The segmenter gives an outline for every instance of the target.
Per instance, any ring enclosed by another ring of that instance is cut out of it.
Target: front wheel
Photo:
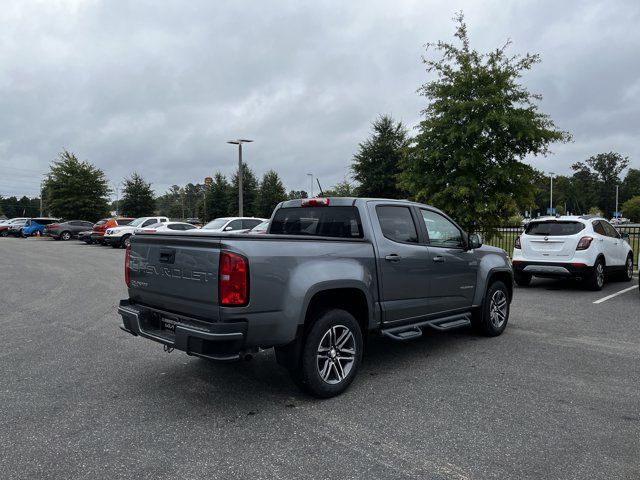
[[[363,343],[362,332],[358,323],[349,312],[338,309],[333,309],[325,312],[315,322],[305,336],[302,347],[301,356],[299,363],[292,373],[295,379],[304,390],[314,396],[321,398],[328,398],[338,395],[346,390],[356,376],[362,357]]]
[[[130,235],[126,235],[121,241],[120,243],[120,247],[124,248],[128,248],[130,245]]]
[[[505,284],[501,281],[495,281],[489,287],[483,304],[482,311],[477,313],[472,319],[472,324],[475,330],[479,333],[486,336],[498,336],[504,331],[507,325],[510,311],[509,292]]]
[[[633,277],[633,258],[631,252],[627,257],[625,264],[624,271],[621,275],[621,280],[629,282],[632,281]]]

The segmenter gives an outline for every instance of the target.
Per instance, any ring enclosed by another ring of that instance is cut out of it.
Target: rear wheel
[[[585,286],[591,290],[597,291],[602,290],[604,285],[605,273],[605,265],[603,259],[598,257],[591,273],[585,280]]]
[[[70,240],[72,236],[70,232],[66,231],[65,231],[63,232],[62,232],[59,238],[64,241],[68,241]]]
[[[510,311],[509,296],[509,292],[505,284],[501,281],[495,281],[488,288],[482,310],[472,317],[472,324],[475,330],[479,333],[486,336],[498,336],[503,332],[507,325]]]
[[[363,346],[362,332],[358,323],[350,313],[339,309],[333,309],[325,312],[318,318],[308,331],[303,340],[299,362],[292,370],[293,377],[303,390],[316,397],[327,398],[338,395],[347,389],[355,377],[361,361]]]
[[[0,232],[0,237],[6,237],[8,236],[8,232],[5,230],[1,231]]]
[[[517,285],[521,287],[524,287],[529,286],[530,283],[532,278],[532,275],[519,272],[514,272],[514,280]]]

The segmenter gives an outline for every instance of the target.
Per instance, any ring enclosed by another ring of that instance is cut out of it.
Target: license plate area
[[[176,321],[177,320],[164,317],[161,317],[159,322],[160,330],[167,333],[174,334],[175,334],[176,325]]]

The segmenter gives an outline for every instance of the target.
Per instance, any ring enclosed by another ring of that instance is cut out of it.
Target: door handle
[[[392,262],[396,262],[400,261],[402,257],[396,254],[391,254],[386,256],[385,255],[385,260],[388,261]]]
[[[433,257],[433,262],[439,263],[443,263],[445,260],[446,259],[442,256],[438,255]]]

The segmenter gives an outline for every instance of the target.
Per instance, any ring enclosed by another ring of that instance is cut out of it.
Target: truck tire
[[[498,336],[503,332],[507,325],[510,311],[509,292],[505,284],[501,281],[494,281],[489,287],[481,310],[472,317],[472,325],[477,332],[486,336]]]
[[[339,309],[330,309],[320,315],[307,332],[302,341],[300,357],[297,367],[292,372],[294,379],[304,391],[318,398],[328,398],[338,395],[347,389],[355,377],[362,358],[363,342],[361,329],[357,321],[349,312]]]
[[[514,272],[514,280],[517,285],[521,287],[525,287],[529,286],[530,283],[532,278],[532,275],[524,273],[516,272]]]
[[[602,290],[604,284],[605,274],[604,272],[605,264],[602,258],[598,258],[595,263],[592,271],[589,276],[585,278],[584,283],[586,287],[591,290],[596,291]]]

